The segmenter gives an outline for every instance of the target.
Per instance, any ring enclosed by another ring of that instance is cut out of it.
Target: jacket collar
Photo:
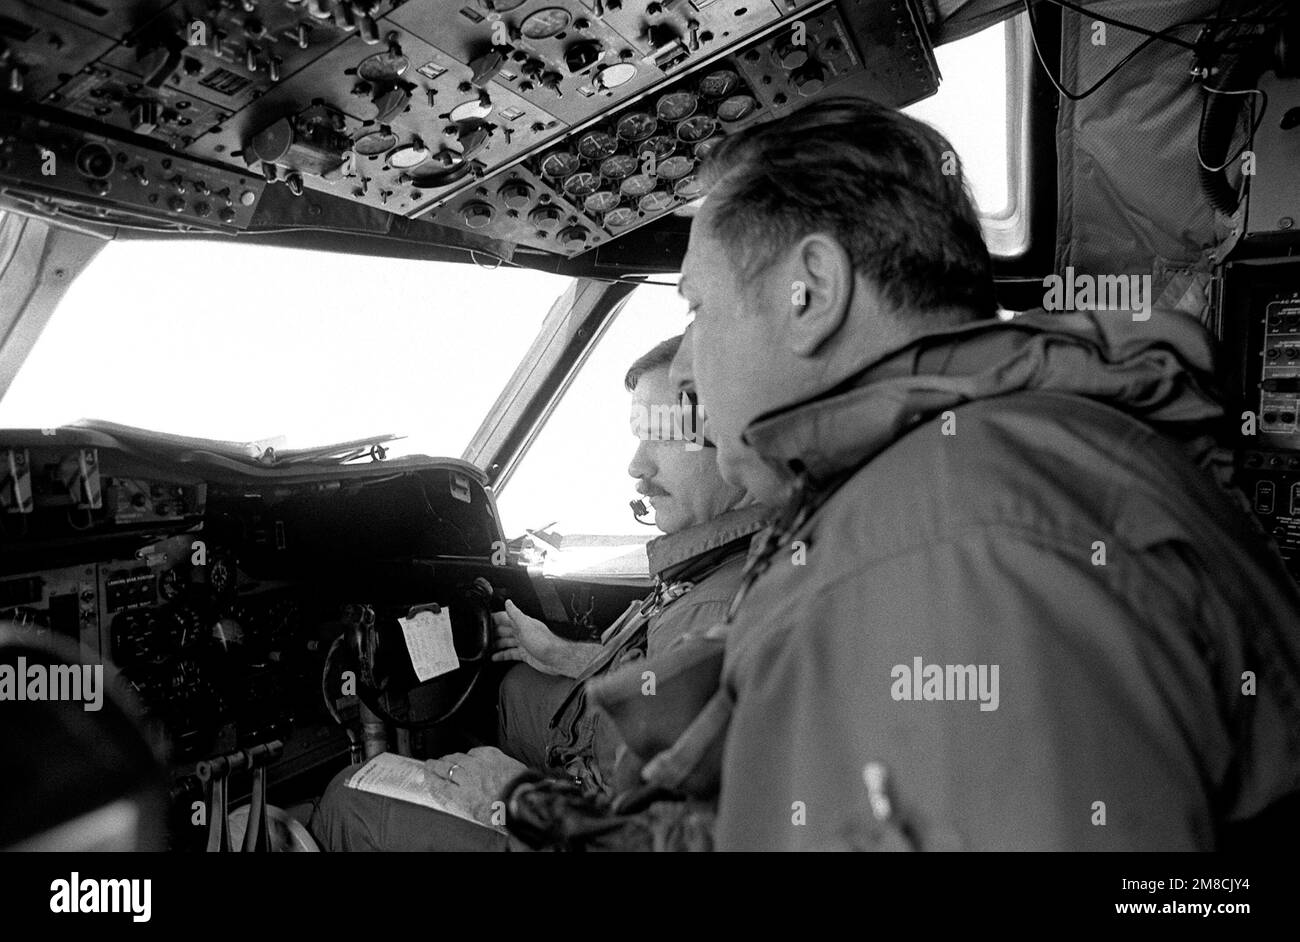
[[[728,511],[710,520],[673,534],[668,534],[654,539],[645,544],[650,572],[662,581],[668,582],[687,577],[714,560],[719,561],[717,551],[730,550],[730,544],[750,537],[765,525],[770,513],[757,504]],[[721,553],[722,557],[731,555],[729,551]]]
[[[982,321],[925,336],[871,364],[841,384],[813,398],[755,419],[744,432],[744,442],[785,475],[800,467],[815,482],[824,483],[869,461],[916,425],[965,402],[1029,390],[1069,392],[1111,405],[1169,434],[1185,439],[1201,433],[1222,411],[1212,391],[1213,354],[1208,336],[1196,321],[1186,315],[1154,311],[1150,319],[1139,323],[1118,312],[1051,314],[1036,312],[1016,317],[1013,321]]]

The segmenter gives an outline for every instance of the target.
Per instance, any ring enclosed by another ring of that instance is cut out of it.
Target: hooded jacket
[[[1264,532],[1217,482],[1208,432],[1223,413],[1210,390],[1211,341],[1190,318],[1157,312],[1145,322],[1103,314],[1029,315],[932,334],[872,364],[841,387],[752,423],[745,442],[769,463],[802,476],[811,515],[768,560],[728,627],[721,687],[732,709],[722,757],[716,840],[719,849],[1186,850],[1220,847],[1224,826],[1250,818],[1300,786],[1300,597]]]

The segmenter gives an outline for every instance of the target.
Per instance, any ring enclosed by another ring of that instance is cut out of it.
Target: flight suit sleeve
[[[724,752],[717,834],[719,849],[1203,849],[1213,845],[1213,824],[1205,784],[1225,776],[1230,747],[1207,672],[1184,625],[1196,596],[1189,586],[1160,586],[1161,569],[1127,564],[1118,546],[1108,567],[1091,567],[1085,550],[989,529],[876,562],[819,584],[815,571],[779,581],[739,612],[722,681],[736,702]]]

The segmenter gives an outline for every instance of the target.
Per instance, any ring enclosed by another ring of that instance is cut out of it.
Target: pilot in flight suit
[[[628,470],[656,508],[656,524],[666,532],[645,547],[655,586],[648,598],[632,604],[605,632],[583,669],[570,676],[547,674],[524,662],[511,669],[503,680],[499,702],[500,752],[493,760],[513,770],[529,766],[575,781],[595,795],[608,789],[618,740],[608,725],[601,723],[585,697],[585,683],[648,654],[659,654],[688,632],[699,633],[721,619],[736,588],[751,537],[764,525],[765,511],[754,505],[745,506],[744,491],[722,482],[711,447],[687,446],[679,428],[675,434],[645,427],[645,417],[655,412],[635,406],[673,401],[668,368],[682,340],[679,336],[661,344],[633,364],[624,382],[634,395],[633,426],[641,442]],[[311,825],[318,840],[329,850],[501,850],[508,844],[504,834],[412,803],[389,799],[344,787],[354,767],[342,771],[328,787]],[[441,788],[454,788],[469,777],[463,768],[484,757],[458,754],[428,763]],[[517,639],[502,652],[499,638],[497,659],[536,660]],[[514,610],[515,631],[497,624],[515,639],[524,637],[518,629],[526,617]]]

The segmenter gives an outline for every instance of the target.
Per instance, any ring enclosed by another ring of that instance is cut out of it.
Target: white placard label
[[[408,652],[418,680],[424,682],[459,668],[459,660],[455,650],[449,611],[444,607],[438,613],[423,611],[410,618],[399,618]]]

